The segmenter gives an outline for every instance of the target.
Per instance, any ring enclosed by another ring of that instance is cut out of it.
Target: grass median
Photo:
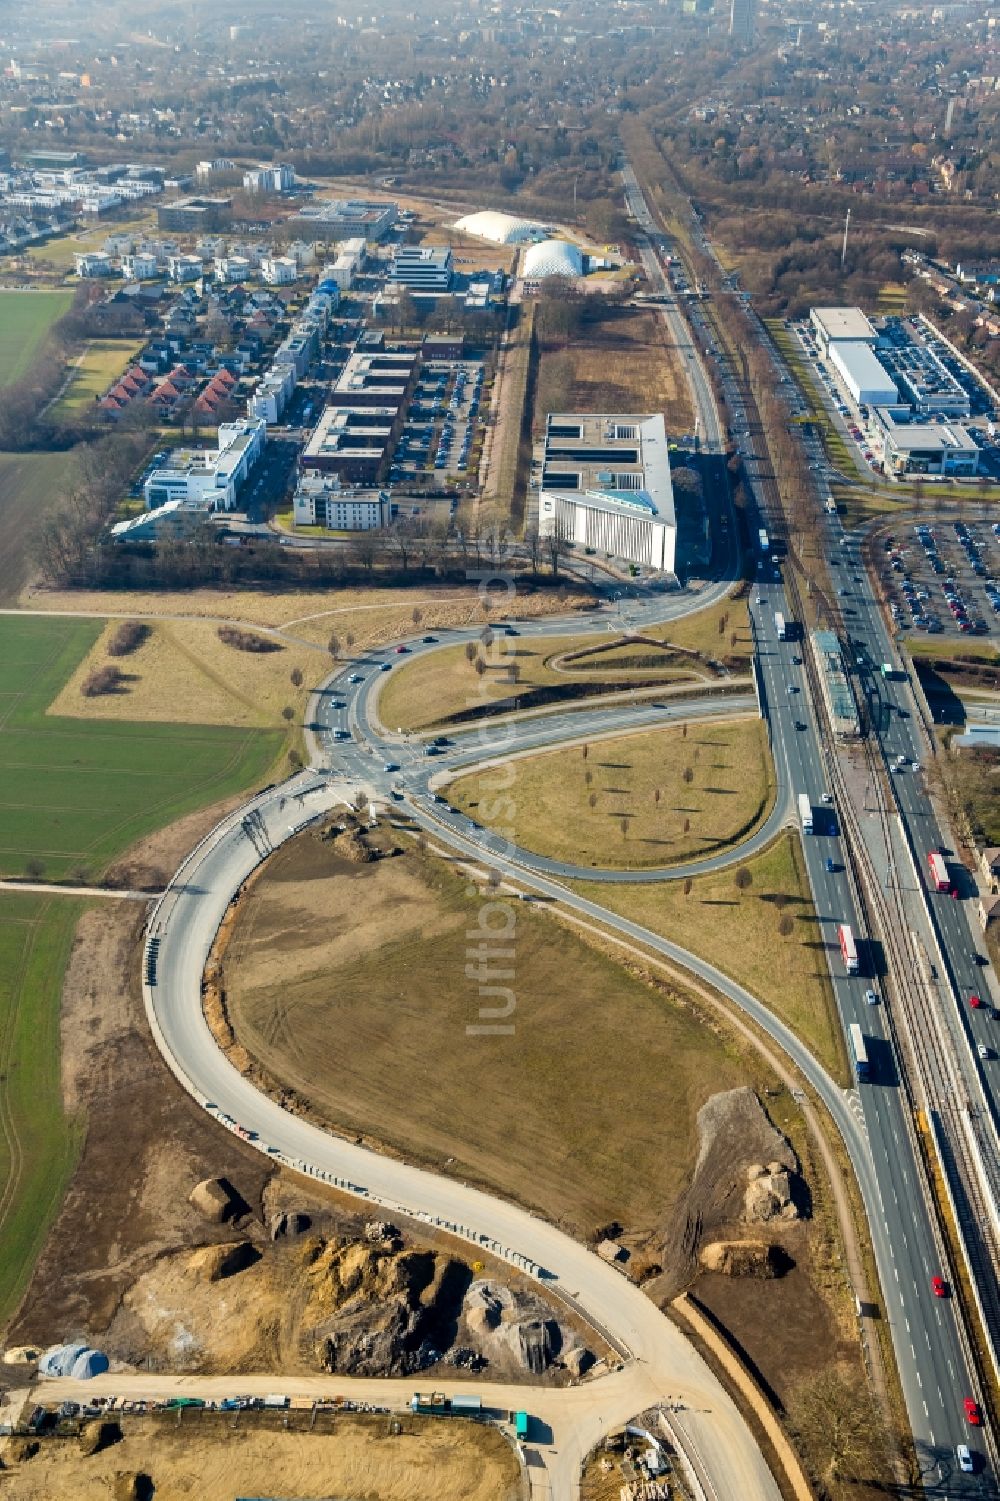
[[[742,864],[682,881],[653,885],[572,883],[582,894],[643,925],[710,962],[757,997],[796,1033],[839,1083],[846,1087],[850,1081],[843,1039],[828,973],[825,944],[821,935],[797,836],[788,832]]]
[[[704,723],[667,727],[514,759],[456,779],[447,785],[447,801],[519,846],[561,861],[621,869],[668,865],[717,853],[746,837],[764,820],[774,801],[774,776],[765,726],[756,718],[726,724]]]
[[[607,615],[608,633],[537,638],[527,633],[513,638],[491,632],[483,643],[445,647],[396,668],[380,689],[378,717],[391,730],[417,731],[504,708],[531,707],[533,702],[553,701],[559,693],[583,695],[588,688],[607,683],[623,690],[637,683],[720,682],[724,673],[710,663],[722,660],[731,672],[749,671],[751,643],[745,602],[729,598],[707,610],[644,630],[633,638],[616,611]]]

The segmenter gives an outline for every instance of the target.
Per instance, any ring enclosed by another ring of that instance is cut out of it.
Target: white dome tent
[[[488,210],[474,213],[458,220],[453,227],[458,231],[499,244],[510,245],[544,239],[550,227],[538,222],[516,217],[501,212]]]
[[[523,275],[525,279],[538,279],[554,276],[559,276],[576,279],[584,275],[585,267],[583,254],[577,246],[567,241],[556,239],[547,239],[530,246],[524,255]]]

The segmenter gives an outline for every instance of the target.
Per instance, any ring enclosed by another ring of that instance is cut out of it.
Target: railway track
[[[896,1003],[883,1009],[900,1079],[909,1104],[914,1137],[920,1108],[924,1111],[958,1233],[959,1244],[990,1360],[981,1359],[981,1345],[969,1341],[970,1308],[956,1322],[970,1368],[977,1371],[988,1410],[1000,1376],[997,1354],[1000,1350],[1000,1157],[994,1125],[970,1094],[944,1020],[944,1006],[957,1004],[949,984],[944,989],[918,935],[912,931],[898,881],[885,885],[876,869],[869,839],[862,828],[838,755],[824,736],[823,753],[831,786],[835,791],[858,902],[867,933],[878,935]],[[790,550],[784,583],[798,620],[806,620],[800,582],[800,566],[790,549],[783,507],[769,461],[758,475],[758,507],[769,534]],[[875,792],[880,835],[890,853],[899,845],[891,825],[898,816],[881,749],[866,736],[861,742],[869,781]],[[749,382],[744,382],[743,396],[752,432],[760,437],[760,452],[767,454],[767,438]],[[817,713],[825,701],[812,652],[804,651],[803,664]],[[948,1267],[947,1241],[933,1197],[929,1196],[930,1218],[940,1250],[942,1267]],[[993,1434],[998,1414],[991,1410],[985,1437],[997,1462]],[[824,601],[828,615],[840,616],[830,600]],[[959,1293],[963,1284],[953,1276],[952,1285]],[[922,1155],[915,1141],[917,1161]]]

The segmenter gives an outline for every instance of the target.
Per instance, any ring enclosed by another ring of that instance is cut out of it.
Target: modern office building
[[[339,240],[355,237],[368,241],[381,241],[386,235],[398,218],[398,204],[339,199],[335,200],[316,200],[299,208],[293,221],[297,233],[309,233],[312,237]]]
[[[955,418],[969,418],[971,407],[969,395],[932,349],[912,343],[879,348],[879,359],[895,382],[902,398],[918,413],[925,416]]]
[[[388,468],[389,460],[401,427],[401,408],[391,404],[383,407],[365,406],[327,406],[301,456],[301,467],[304,473],[312,472],[327,476],[337,476],[341,482],[364,485],[380,484]]]
[[[308,473],[301,476],[293,496],[293,520],[296,525],[321,526],[332,530],[351,531],[382,529],[389,525],[391,506],[388,493],[380,489],[345,488],[335,474]]]
[[[279,194],[288,192],[294,187],[296,179],[294,169],[289,163],[276,163],[274,164],[262,164],[243,173],[243,186],[246,191],[254,193],[270,193]]]
[[[337,406],[403,407],[408,403],[416,378],[419,356],[415,350],[391,351],[378,350],[371,352],[356,351],[348,359],[330,394],[330,405]]]
[[[538,495],[538,528],[541,536],[555,535],[572,544],[617,559],[665,573],[674,573],[677,528],[664,421],[661,414],[627,415],[549,414],[547,422]]]
[[[452,252],[448,246],[400,246],[395,249],[388,280],[391,284],[405,288],[415,294],[444,295],[450,290],[453,275]]]
[[[266,423],[259,419],[247,419],[219,425],[216,450],[178,449],[167,452],[161,464],[152,470],[144,483],[144,497],[147,508],[151,510],[173,501],[181,501],[186,509],[207,512],[235,509],[239,492],[264,450],[266,442]]]
[[[227,197],[192,197],[157,206],[157,222],[160,229],[173,232],[198,233],[221,228],[231,218],[232,199]]]

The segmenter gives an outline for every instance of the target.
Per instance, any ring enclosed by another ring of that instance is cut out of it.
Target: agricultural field
[[[512,842],[542,855],[578,864],[634,868],[667,865],[714,854],[750,835],[767,814],[773,800],[774,779],[765,726],[757,718],[726,724],[706,723],[664,728],[523,757],[461,777],[447,784],[447,801]]]
[[[850,1077],[823,945],[796,834],[785,834],[743,864],[700,875],[690,880],[646,885],[574,883],[580,892],[702,957],[752,992],[799,1036],[834,1077],[846,1087]],[[741,889],[735,877],[742,868],[750,879]]]
[[[70,898],[0,893],[0,1068],[3,1078],[3,1106],[0,1110],[0,1327],[6,1324],[19,1303],[74,1166],[80,1140],[80,1124],[64,1114],[60,1081],[60,1002],[62,981],[78,919],[85,904]]]
[[[142,348],[142,341],[105,338],[89,340],[79,361],[73,361],[68,370],[69,380],[66,390],[52,408],[55,418],[73,418],[89,412],[98,398],[121,376]]]
[[[102,630],[98,621],[0,616],[0,875],[20,875],[30,871],[47,879],[94,877],[140,836],[200,807],[265,780],[285,741],[281,732],[204,726],[169,725],[120,720],[108,725],[50,715],[49,706]]]
[[[516,637],[501,636],[482,649],[485,670],[481,675],[462,644],[434,652],[394,670],[380,690],[377,707],[382,722],[389,727],[420,731],[477,708],[488,710],[492,704],[517,698],[525,707],[532,702],[532,690],[560,690],[567,694],[611,680],[623,689],[638,683],[717,683],[719,676],[707,663],[724,657],[731,672],[749,671],[750,638],[745,602],[729,599],[716,606],[680,620],[653,627],[633,639],[615,615],[608,613],[608,635],[533,638],[527,631]]]
[[[39,525],[46,511],[58,498],[72,464],[72,455],[67,452],[34,452],[30,453],[0,453],[0,605],[13,606],[31,577],[34,565],[32,552]]]
[[[607,307],[593,321],[587,320],[571,341],[539,337],[539,361],[534,418],[536,428],[543,426],[549,411],[663,412],[669,433],[691,432],[695,420],[686,376],[680,356],[670,342],[669,328],[656,310]]]
[[[328,843],[306,834],[276,852],[241,906],[224,964],[228,1015],[236,1036],[277,1085],[291,1088],[335,1127],[527,1204],[583,1236],[614,1217],[637,1233],[651,1233],[684,1188],[697,1152],[695,1114],[711,1093],[738,1085],[766,1083],[764,1066],[748,1046],[704,1018],[680,993],[632,974],[545,912],[517,903],[512,1033],[482,1035],[480,1009],[504,1004],[494,996],[481,1001],[478,984],[468,977],[469,937],[483,899],[449,863],[410,845],[402,855],[365,864],[340,859]]]
[[[73,298],[70,292],[0,290],[0,388],[15,383],[30,369],[33,360],[54,322],[67,312]]]

